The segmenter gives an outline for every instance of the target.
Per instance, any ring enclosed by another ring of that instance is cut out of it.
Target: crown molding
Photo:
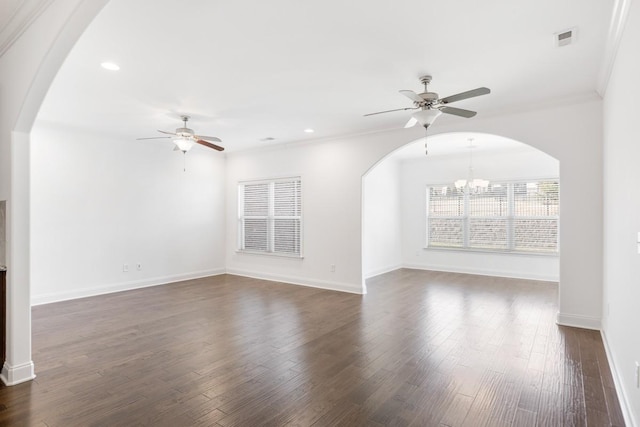
[[[0,58],[4,55],[22,35],[29,27],[54,0],[25,0],[15,2],[12,8],[9,9],[9,17],[6,21],[4,27],[0,31]]]
[[[632,0],[614,0],[613,12],[607,37],[603,59],[599,72],[596,89],[601,98],[605,95],[613,68],[618,50],[620,45]]]

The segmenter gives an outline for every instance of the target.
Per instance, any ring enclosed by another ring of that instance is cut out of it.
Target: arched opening
[[[0,145],[2,169],[0,173],[0,199],[6,200],[6,238],[7,290],[6,354],[0,377],[5,384],[12,385],[31,380],[36,376],[31,357],[30,209],[30,132],[44,98],[55,76],[72,47],[108,0],[96,0],[87,2],[69,2],[52,4],[35,2],[24,9],[32,8],[33,16],[40,16],[33,22],[25,23],[23,30],[28,34],[16,37],[10,49],[2,55],[3,76],[11,85],[11,90],[4,92],[0,125],[2,141]]]
[[[408,268],[552,281],[558,283],[560,266],[557,186],[551,196],[550,183],[559,182],[560,161],[535,148],[512,139],[486,133],[454,132],[427,137],[429,155],[425,155],[425,138],[419,139],[397,149],[378,162],[363,178],[363,279],[403,267]],[[472,179],[488,181],[488,187],[463,196],[464,188],[456,189],[456,184],[462,185]],[[433,194],[429,205],[429,188]]]

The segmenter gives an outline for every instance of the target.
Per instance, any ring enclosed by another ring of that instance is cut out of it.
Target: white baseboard
[[[397,270],[404,267],[400,264],[397,265],[389,266],[388,267],[380,268],[365,273],[365,279],[366,279]]]
[[[124,291],[167,284],[179,281],[194,279],[224,274],[226,270],[223,268],[188,273],[158,277],[135,281],[126,282],[107,285],[73,290],[32,296],[31,301],[32,306],[99,295]]]
[[[323,289],[358,294],[363,294],[363,287],[352,284],[328,281],[315,280],[299,277],[278,275],[240,269],[227,269],[226,273],[230,274],[258,279],[284,283],[303,286]]]
[[[32,361],[23,364],[12,366],[7,362],[5,361],[0,374],[0,380],[7,386],[11,386],[32,380],[36,377],[35,372],[34,365]]]
[[[499,277],[519,279],[552,282],[558,282],[559,278],[555,276],[534,274],[520,274],[511,272],[496,270],[486,269],[466,268],[462,266],[458,266],[423,264],[403,264],[402,268],[433,271],[457,273]]]
[[[630,410],[630,404],[621,382],[620,377],[619,370],[616,366],[612,351],[610,347],[604,330],[601,330],[601,334],[606,354],[608,360],[616,391],[626,425],[630,427],[638,426],[639,425],[634,418],[633,414]]]
[[[586,329],[597,330],[601,330],[601,319],[596,317],[568,314],[558,312],[556,322],[559,325],[565,326],[576,327]]]

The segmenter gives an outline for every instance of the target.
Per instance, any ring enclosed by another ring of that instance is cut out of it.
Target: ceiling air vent
[[[554,43],[556,47],[561,47],[569,45],[575,43],[577,34],[577,28],[572,28],[562,31],[558,32],[554,34]]]

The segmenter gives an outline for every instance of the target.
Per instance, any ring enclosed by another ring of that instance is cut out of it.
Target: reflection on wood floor
[[[624,425],[599,332],[557,326],[554,322],[557,309],[557,284],[553,283],[403,269],[368,280],[368,294],[363,296],[225,275],[35,307],[33,311],[33,354],[37,375],[36,381],[11,387],[0,386],[0,425],[73,426],[193,426],[334,426],[403,426],[543,426]]]

